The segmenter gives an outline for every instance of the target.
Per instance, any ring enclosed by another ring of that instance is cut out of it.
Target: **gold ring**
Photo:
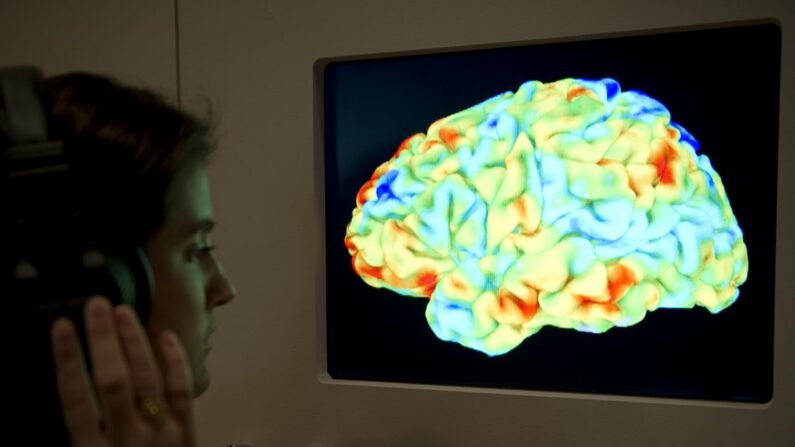
[[[139,411],[142,417],[148,421],[155,422],[162,420],[162,417],[165,410],[165,402],[161,399],[149,397],[141,399],[139,406]]]

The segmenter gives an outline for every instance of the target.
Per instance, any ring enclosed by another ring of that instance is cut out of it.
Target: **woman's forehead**
[[[212,216],[212,207],[206,170],[203,166],[190,171],[181,179],[173,185],[172,200],[173,205],[170,216],[165,225],[170,226],[175,234],[187,236],[200,232],[206,233],[213,229],[214,223]]]

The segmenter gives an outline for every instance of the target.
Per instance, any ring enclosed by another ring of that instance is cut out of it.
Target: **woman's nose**
[[[216,272],[211,291],[210,292],[212,299],[212,307],[224,305],[234,300],[237,294],[236,288],[223,269],[220,263],[216,262]]]

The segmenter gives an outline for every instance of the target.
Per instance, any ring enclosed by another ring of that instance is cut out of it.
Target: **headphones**
[[[125,241],[100,216],[102,210],[84,209],[76,181],[80,176],[72,155],[75,143],[50,136],[42,72],[34,66],[0,67],[0,211],[0,256],[2,271],[0,278],[0,296],[7,313],[3,319],[18,334],[46,328],[46,337],[55,318],[66,315],[74,322],[86,353],[83,307],[88,298],[98,294],[107,297],[113,305],[126,303],[134,308],[143,323],[149,315],[154,287],[153,273],[148,258],[141,247]]]

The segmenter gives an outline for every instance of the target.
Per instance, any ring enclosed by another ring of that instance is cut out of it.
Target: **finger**
[[[126,362],[118,339],[109,301],[103,297],[93,297],[88,302],[85,309],[86,328],[91,359],[93,376],[98,395],[106,414],[106,420],[111,436],[115,439],[123,439],[128,433],[124,432],[134,426],[135,415],[132,397],[132,387]]]
[[[192,378],[185,351],[175,334],[169,330],[161,335],[161,343],[167,370],[165,376],[165,382],[166,396],[173,414],[188,435],[194,434],[191,400],[193,387]],[[193,445],[192,441],[189,445]]]
[[[73,324],[65,318],[60,318],[53,324],[51,332],[53,356],[58,390],[66,427],[69,433],[72,446],[103,446],[103,437],[100,427],[94,399],[83,359],[80,345]]]
[[[132,308],[127,305],[119,305],[114,310],[115,317],[125,353],[128,360],[135,394],[138,398],[158,398],[163,395],[163,390],[160,372],[156,362],[146,334],[140,322]]]

